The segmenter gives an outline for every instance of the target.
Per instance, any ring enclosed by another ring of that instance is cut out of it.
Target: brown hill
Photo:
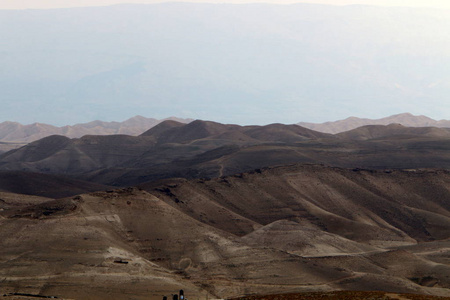
[[[171,120],[184,123],[189,123],[193,119],[184,119],[173,117],[160,120],[152,118],[147,118],[140,116],[136,116],[122,122],[109,122],[97,121],[69,126],[58,127],[46,124],[38,123],[27,125],[23,125],[16,122],[6,122],[0,123],[0,141],[5,142],[28,143],[53,135],[62,135],[71,138],[79,138],[85,135],[108,135],[123,134],[136,136],[142,133],[152,127],[166,120]]]
[[[391,168],[450,168],[450,133],[448,129],[438,128],[411,128],[398,125],[364,127],[334,136],[317,132],[294,125],[273,124],[265,126],[249,126],[227,125],[206,121],[197,120],[189,124],[167,121],[139,136],[116,135],[104,136],[87,136],[77,139],[71,139],[61,136],[51,136],[35,142],[16,150],[0,155],[0,170],[19,170],[76,176],[76,178],[108,185],[123,186],[134,185],[148,181],[174,177],[197,178],[213,178],[266,167],[295,163],[320,163],[338,167],[382,169]]]
[[[313,123],[301,122],[297,125],[321,132],[335,134],[351,130],[360,127],[370,125],[379,125],[400,124],[409,127],[429,127],[450,128],[450,120],[442,120],[438,121],[425,116],[416,116],[409,113],[403,113],[401,114],[393,115],[385,118],[377,119],[370,119],[354,117],[350,117],[346,119],[332,122],[318,123]]]
[[[37,196],[33,195],[29,195],[14,193],[0,191],[0,211],[17,208],[18,207],[23,207],[35,205],[47,202],[54,199],[50,198]]]
[[[2,265],[1,271],[3,292],[29,292],[34,294],[82,299],[105,299],[114,295],[117,299],[131,296],[135,299],[159,299],[164,295],[183,288],[191,298],[209,293],[215,297],[240,294],[244,291],[260,289],[264,291],[274,290],[273,285],[321,285],[349,276],[348,272],[340,270],[330,270],[326,267],[301,257],[295,257],[279,251],[251,248],[240,242],[234,236],[197,221],[151,195],[137,190],[128,190],[111,193],[98,193],[91,195],[84,195],[78,200],[69,199],[49,202],[32,207],[4,211],[0,233]],[[7,238],[14,231],[14,239]]]
[[[86,178],[93,179],[92,174],[104,174],[107,168],[120,168],[119,173],[131,172],[138,174],[135,169],[152,168],[166,164],[174,164],[169,167],[162,167],[167,170],[159,176],[172,177],[178,170],[174,170],[180,158],[186,162],[180,164],[181,168],[187,167],[211,157],[207,152],[212,151],[217,154],[221,147],[238,146],[275,142],[282,143],[289,143],[293,141],[314,139],[320,137],[328,137],[328,135],[301,128],[295,125],[276,125],[244,127],[236,125],[225,125],[213,122],[197,120],[189,124],[184,124],[173,121],[165,121],[137,137],[122,135],[98,136],[87,136],[77,139],[72,139],[62,136],[50,136],[32,143],[20,149],[6,153],[0,156],[0,168],[7,170],[24,170],[34,172],[42,172],[56,174],[91,174]],[[117,182],[114,177],[112,180],[101,180],[101,182]],[[109,173],[117,173],[116,169]],[[196,156],[206,154],[201,158]]]
[[[54,135],[58,133],[58,128],[54,126],[46,124],[39,123],[35,123],[30,125],[23,125],[19,123],[15,122],[11,122],[7,121],[7,122],[0,123],[0,140],[6,142],[21,142],[25,143],[43,138],[50,135]]]
[[[136,116],[122,122],[111,122],[97,121],[69,126],[58,127],[46,124],[38,123],[27,125],[23,125],[19,123],[6,121],[0,124],[0,142],[12,142],[16,144],[15,147],[38,140],[51,135],[62,135],[71,138],[79,138],[85,135],[109,135],[122,134],[135,136],[141,134],[160,123],[166,121],[172,121],[184,124],[194,121],[191,119],[184,119],[173,117],[160,120],[140,116]],[[351,130],[360,127],[368,125],[388,125],[394,123],[409,127],[450,127],[450,121],[446,120],[437,121],[425,116],[415,116],[408,113],[404,113],[376,120],[353,117],[334,122],[327,122],[322,124],[302,122],[298,123],[301,127],[311,129],[315,131],[333,134]]]
[[[191,142],[195,140],[210,139],[228,139],[237,142],[239,138],[245,137],[245,141],[282,142],[286,143],[304,140],[331,137],[329,135],[314,131],[295,125],[272,124],[264,126],[249,126],[227,125],[209,121],[196,120],[188,124],[182,126],[180,123],[166,122],[161,123],[158,127],[153,130],[151,129],[143,134],[149,136],[156,136],[160,139],[159,143],[182,143]]]
[[[143,185],[148,192],[134,188],[88,194],[66,199],[9,204],[0,211],[0,250],[2,293],[19,293],[80,299],[108,299],[112,297],[124,299],[157,299],[183,288],[189,297],[236,297],[240,295],[343,290],[361,290],[448,296],[450,292],[450,264],[448,257],[450,230],[450,172],[443,170],[377,171],[334,168],[314,165],[293,165],[255,171],[211,180],[168,179]]]
[[[226,125],[214,122],[208,121],[196,120],[192,122],[181,127],[177,127],[176,130],[165,131],[164,134],[159,137],[159,143],[184,143],[206,138],[221,134],[230,129],[230,127],[240,127],[236,125]]]
[[[58,176],[39,173],[35,173],[15,171],[0,171],[0,191],[18,194],[34,195],[52,198],[59,198],[66,197],[88,192],[107,190],[111,188],[111,187],[90,182],[87,182],[59,175]]]
[[[3,169],[27,170],[25,171],[65,174],[73,174],[82,173],[101,168],[116,166],[132,158],[139,156],[154,144],[153,140],[147,137],[137,137],[122,135],[110,135],[108,136],[85,136],[79,139],[72,139],[62,136],[52,136],[39,140],[19,149],[14,150],[4,154],[0,158],[5,166]]]
[[[56,154],[61,150],[71,143],[70,139],[66,137],[57,135],[53,135],[48,137],[41,139],[27,146],[20,149],[14,150],[6,154],[11,157],[15,157],[17,162],[32,162],[42,160]]]
[[[366,140],[386,138],[404,138],[402,139],[411,138],[424,137],[450,139],[450,128],[422,127],[417,128],[415,127],[406,127],[402,125],[398,124],[391,124],[386,126],[378,125],[373,125],[363,126],[356,129],[341,133],[337,134],[337,136],[342,138],[356,140]]]
[[[25,145],[26,145],[26,143],[22,143],[8,142],[0,142],[0,154],[16,149],[21,147]]]
[[[415,136],[403,138],[396,136],[389,136],[381,139],[364,140],[332,139],[307,140],[290,144],[284,143],[263,143],[243,145],[241,146],[235,145],[224,146],[203,152],[195,144],[183,145],[172,145],[162,148],[163,151],[148,152],[144,156],[133,162],[133,168],[129,170],[109,170],[115,172],[114,184],[125,186],[163,178],[177,177],[192,178],[214,178],[271,166],[277,166],[294,163],[310,163],[349,168],[360,168],[379,169],[450,168],[450,139],[440,138]],[[87,177],[92,180],[111,185],[111,181],[104,181],[107,170],[99,176]],[[155,164],[156,159],[162,156],[168,159],[162,164]],[[207,142],[204,147],[208,145],[213,145]]]
[[[241,239],[248,244],[254,246],[258,246],[262,245],[276,249],[278,249],[301,256],[312,256],[310,257],[337,255],[347,255],[378,251],[380,249],[364,244],[355,242],[335,234],[331,234],[314,227],[307,227],[296,222],[285,220],[279,220],[257,229]]]
[[[285,219],[296,221],[306,226],[323,229],[351,240],[377,245],[380,237],[384,240],[389,239],[394,244],[412,243],[447,238],[450,233],[449,187],[450,181],[450,172],[442,170],[381,171],[332,168],[314,165],[294,165],[283,167],[263,169],[255,172],[205,181],[201,180],[170,184],[163,187],[155,187],[155,183],[141,185],[146,189],[173,203],[182,210],[196,218],[238,235],[244,235],[252,232],[255,224],[266,225]],[[214,220],[219,214],[221,206],[243,217],[241,229],[223,220]],[[202,211],[208,207],[216,211],[205,216],[197,215],[197,210]],[[347,231],[350,226],[353,230]]]
[[[156,140],[168,130],[173,128],[177,128],[186,125],[182,123],[170,120],[168,120],[160,123],[141,134],[141,136],[151,136],[155,138]]]
[[[115,211],[115,201],[108,200],[106,207],[97,201],[108,198],[84,197],[80,200],[62,200],[45,203],[33,207],[4,211],[3,215],[8,217],[1,219],[1,255],[2,267],[0,272],[6,281],[2,281],[2,294],[15,293],[24,293],[74,299],[107,299],[112,297],[124,299],[133,295],[133,299],[155,299],[183,288],[195,295],[199,295],[200,289],[178,274],[147,259],[138,252],[140,248],[130,235],[132,228],[121,224],[130,222],[132,218],[129,207],[134,207],[133,212],[164,212],[164,207],[158,209],[159,203],[151,204],[152,210],[144,210],[153,200],[150,196],[147,201],[143,198],[134,199],[131,206],[127,204],[127,198],[120,206],[124,217],[120,218]],[[146,227],[145,219],[152,222],[152,218],[143,218],[142,228]],[[144,217],[145,213],[138,216]],[[165,219],[160,217],[161,222]]]
[[[331,136],[296,125],[271,124],[266,126],[260,127],[249,127],[248,129],[244,128],[245,134],[255,139],[262,141],[282,142],[286,143],[290,143],[312,139],[325,138],[330,138]]]

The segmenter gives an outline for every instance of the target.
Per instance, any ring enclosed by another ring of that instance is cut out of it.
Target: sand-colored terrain
[[[86,194],[69,198],[53,200],[6,194],[3,209],[0,213],[0,266],[1,294],[21,293],[72,299],[160,299],[183,288],[190,299],[239,297],[243,295],[345,290],[359,290],[443,296],[450,296],[450,265],[448,260],[450,248],[449,175],[446,171],[431,170],[415,171],[369,171],[296,165],[269,169],[212,180],[193,180],[175,179],[133,188]]]

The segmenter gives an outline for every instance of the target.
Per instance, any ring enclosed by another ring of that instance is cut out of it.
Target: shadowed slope
[[[13,171],[0,171],[0,191],[21,194],[34,195],[46,197],[57,198],[66,197],[88,192],[98,191],[110,189],[111,187],[99,184],[78,180],[72,178],[61,176],[25,172]]]
[[[183,124],[175,121],[167,120],[137,137],[123,135],[95,136],[91,135],[72,140],[62,136],[52,136],[32,143],[20,149],[6,153],[0,156],[0,168],[7,170],[25,170],[35,172],[55,173],[73,175],[89,174],[83,178],[95,178],[100,174],[106,174],[106,178],[115,173],[120,177],[130,172],[136,174],[148,172],[145,168],[157,169],[164,164],[174,164],[162,167],[169,172],[163,172],[158,176],[173,177],[177,172],[184,173],[183,168],[191,169],[200,163],[208,163],[208,159],[220,158],[221,147],[230,148],[274,142],[287,143],[303,140],[307,140],[329,135],[314,132],[295,125],[285,125],[277,124],[260,127],[256,126],[243,127],[236,125],[225,125],[213,122],[197,120],[188,124]],[[135,178],[130,182],[115,178],[98,181],[104,183],[119,182],[123,184],[133,184],[141,182]],[[111,170],[108,175],[108,168],[119,168],[122,170]],[[214,158],[207,151],[212,151]],[[185,160],[180,164],[179,159]]]
[[[21,207],[25,207],[34,205],[47,202],[53,199],[52,198],[42,197],[33,195],[29,195],[13,193],[0,191],[0,211],[10,209]]]
[[[424,137],[433,138],[441,138],[450,139],[450,128],[422,127],[418,128],[412,127],[406,127],[399,124],[391,124],[386,126],[378,125],[372,125],[360,127],[343,133],[337,134],[338,137],[355,140],[365,140],[385,138],[391,137],[404,138]]]
[[[109,209],[116,202],[106,198],[87,197],[86,199],[78,197],[77,200],[68,199],[49,202],[33,207],[1,212],[7,219],[0,219],[1,255],[2,293],[19,292],[45,296],[54,296],[60,298],[83,299],[97,299],[126,298],[132,295],[133,299],[157,299],[183,288],[193,295],[199,295],[201,289],[171,271],[152,262],[140,254],[127,229],[122,223],[121,217]],[[132,204],[144,208],[149,201],[155,201],[151,199],[134,199]],[[130,212],[125,210],[123,214],[130,217]],[[125,199],[123,208],[128,206]],[[105,200],[112,203],[106,205]]]
[[[311,285],[324,285],[349,276],[348,271],[330,270],[325,266],[300,257],[295,257],[279,251],[268,249],[264,250],[250,247],[238,241],[234,236],[195,220],[148,193],[131,189],[107,193],[97,193],[70,199],[53,201],[26,208],[8,210],[1,213],[0,248],[2,263],[0,274],[4,279],[2,285],[7,291],[28,284],[28,289],[41,294],[88,299],[105,299],[111,292],[116,298],[131,294],[137,299],[151,298],[156,299],[176,288],[183,288],[192,297],[199,297],[202,290],[191,283],[197,284],[216,297],[236,296],[247,291],[281,291],[283,285],[295,290],[301,290]],[[13,232],[15,239],[5,238]],[[94,277],[94,282],[87,283]]]
[[[252,142],[260,141],[261,142],[279,142],[290,143],[310,139],[331,137],[331,135],[317,132],[295,125],[272,124],[264,126],[249,126],[227,125],[209,121],[196,120],[188,124],[183,124],[175,122],[166,121],[147,131],[143,135],[156,137],[159,143],[185,143],[191,141],[205,139],[226,139],[237,142],[243,139]]]
[[[164,121],[155,126],[141,134],[141,136],[150,136],[155,137],[156,140],[162,135],[166,133],[169,129],[176,128],[184,126],[185,124],[171,120],[167,120],[169,121]]]
[[[262,141],[268,141],[290,143],[311,139],[324,138],[330,138],[331,135],[315,131],[296,125],[271,124],[266,126],[261,127],[257,127],[246,129],[244,126],[243,131],[244,133],[253,138]]]
[[[413,243],[450,237],[450,213],[449,209],[450,189],[450,173],[446,171],[376,171],[352,170],[310,165],[295,165],[283,167],[266,169],[255,172],[205,181],[201,180],[187,182],[158,188],[155,184],[141,185],[151,191],[157,193],[193,217],[227,230],[229,225],[223,221],[218,222],[214,219],[219,216],[220,206],[258,224],[266,225],[279,220],[289,219],[304,225],[327,231],[358,242],[364,242],[376,245],[380,243],[394,244]],[[207,207],[218,212],[201,216],[198,211],[203,211]],[[232,231],[236,234],[243,235],[252,231],[249,226],[247,232]]]
[[[8,152],[0,156],[0,164],[4,170],[24,170],[36,172],[72,174],[82,173],[101,168],[112,167],[140,155],[153,145],[152,140],[147,137],[137,137],[122,135],[112,135],[108,136],[85,136],[79,139],[71,139],[61,136],[52,136],[32,143],[19,149]]]
[[[26,145],[26,143],[22,143],[8,142],[0,142],[0,155],[9,151],[20,148],[21,147]]]
[[[51,135],[53,136],[46,137],[30,144],[22,148],[11,151],[1,156],[1,158],[12,158],[12,160],[20,162],[32,162],[41,160],[54,155],[71,143],[70,139],[66,137],[58,135]]]
[[[164,122],[140,136],[113,135],[109,136],[87,136],[71,140],[61,136],[48,137],[16,150],[0,155],[0,170],[21,170],[75,176],[79,179],[108,185],[127,186],[139,184],[147,181],[174,177],[197,178],[214,178],[271,166],[276,166],[294,163],[306,163],[325,164],[338,167],[382,169],[391,168],[450,168],[450,130],[441,128],[409,128],[398,125],[364,127],[335,136],[317,132],[294,125],[273,124],[265,126],[249,126],[227,125],[206,121],[197,120],[189,124],[183,124],[173,121]]]
[[[441,295],[448,295],[450,286],[450,265],[446,262],[450,233],[449,191],[450,172],[437,170],[409,171],[383,171],[351,170],[311,165],[294,165],[263,170],[210,180],[169,179],[144,185],[148,192],[133,188],[88,194],[66,199],[44,202],[38,199],[35,205],[5,205],[0,214],[0,251],[2,287],[8,292],[15,291],[52,296],[91,299],[123,298],[131,295],[135,299],[157,299],[173,290],[183,288],[193,298],[208,294],[219,298],[258,293],[346,290],[375,290]]]
[[[181,127],[175,127],[174,129],[164,132],[164,135],[160,136],[158,142],[161,143],[184,143],[209,137],[223,133],[231,127],[240,127],[237,125],[226,125],[214,122],[208,121],[197,120]]]

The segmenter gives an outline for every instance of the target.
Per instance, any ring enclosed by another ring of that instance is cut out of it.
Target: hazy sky
[[[426,115],[435,119],[450,119],[450,0],[181,0],[0,0],[1,19],[0,34],[0,121],[16,121],[26,124],[37,122],[64,125],[91,121],[96,119],[121,121],[138,114],[158,118],[172,116],[212,120],[224,123],[255,124],[333,121],[351,116],[378,118],[405,112]],[[416,7],[433,7],[438,9],[402,9],[372,7],[297,5],[293,6],[243,5],[199,5],[170,5],[106,7],[101,9],[51,9],[138,3],[150,4],[162,2],[233,3],[304,3],[346,5],[370,5]],[[50,9],[31,11],[8,11],[8,9]]]
[[[450,0],[275,0],[277,1],[271,0],[176,0],[174,1],[162,0],[80,0],[10,0],[0,0],[0,9],[26,9],[30,8],[37,9],[41,9],[67,7],[88,6],[99,6],[123,3],[149,3],[172,2],[194,2],[217,3],[253,3],[257,2],[276,3],[317,3],[338,5],[359,4],[391,6],[426,7],[432,7],[450,9]]]

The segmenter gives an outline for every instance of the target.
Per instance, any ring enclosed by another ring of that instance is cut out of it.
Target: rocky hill
[[[140,187],[93,193],[56,200],[26,196],[13,198],[10,194],[0,194],[0,245],[2,294],[19,293],[77,299],[105,299],[110,298],[159,299],[183,288],[188,298],[225,298],[251,294],[266,294],[345,290],[359,290],[446,296],[450,294],[450,269],[448,258],[450,231],[449,191],[450,175],[446,170],[375,171],[334,168],[315,165],[291,165],[209,180],[170,179],[144,184]]]
[[[6,122],[0,123],[0,142],[28,143],[53,135],[62,135],[71,138],[79,138],[85,135],[108,135],[121,134],[137,136],[152,127],[166,120],[172,120],[184,123],[189,123],[193,119],[184,119],[173,117],[160,120],[152,118],[147,118],[140,116],[136,116],[122,122],[114,122],[95,121],[87,123],[77,124],[72,126],[68,125],[60,127],[39,123],[25,125],[15,122]]]
[[[31,143],[24,147],[0,155],[0,170],[33,172],[69,176],[82,180],[106,185],[123,186],[130,186],[149,181],[173,177],[196,178],[211,178],[243,172],[265,167],[295,163],[320,163],[332,166],[354,168],[386,169],[419,168],[450,168],[450,130],[443,128],[413,128],[396,125],[363,127],[336,135],[322,133],[294,125],[273,124],[264,126],[244,126],[221,124],[216,122],[196,120],[188,124],[171,121],[163,122],[139,136],[119,135],[100,136],[90,135],[75,139],[54,135]]]

